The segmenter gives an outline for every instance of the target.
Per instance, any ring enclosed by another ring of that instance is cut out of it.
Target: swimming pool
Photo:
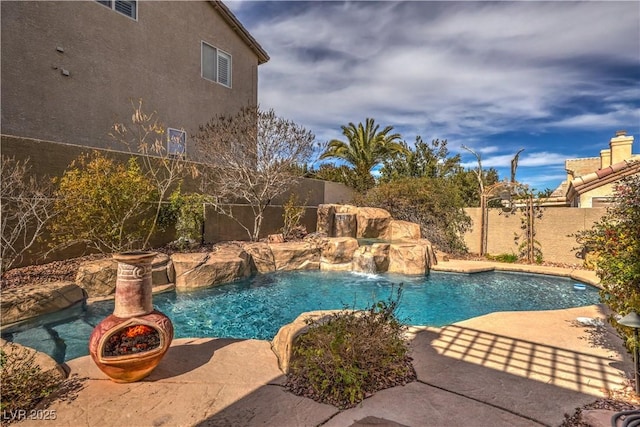
[[[262,275],[212,288],[186,293],[171,292],[154,295],[154,306],[171,318],[175,328],[175,337],[211,337],[272,339],[280,327],[292,321],[303,312],[322,309],[365,308],[380,300],[387,300],[402,282],[403,293],[398,312],[399,318],[407,324],[441,326],[497,311],[525,311],[559,309],[595,304],[599,302],[598,289],[592,286],[578,287],[575,280],[553,276],[499,272],[467,274],[432,272],[427,277],[386,274],[367,274],[348,272],[326,272],[316,271],[279,272]],[[113,311],[113,300],[90,304],[80,316],[63,322],[37,327],[2,337],[47,353],[59,361],[68,360],[88,354],[88,339],[94,326]]]

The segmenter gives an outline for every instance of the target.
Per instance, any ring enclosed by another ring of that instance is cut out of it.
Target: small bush
[[[416,379],[416,375],[408,355],[408,346],[403,334],[406,327],[398,321],[395,314],[401,294],[401,287],[395,299],[379,302],[364,311],[342,311],[331,316],[326,321],[312,320],[308,331],[296,339],[286,386],[293,393],[342,408],[352,407],[377,391],[397,385],[403,385]]]
[[[295,240],[304,237],[306,234],[306,227],[300,224],[300,223],[306,212],[305,206],[307,203],[308,199],[305,199],[301,205],[297,193],[292,193],[287,201],[283,206],[283,221],[282,234],[286,240]]]
[[[18,348],[12,344],[7,345],[14,347],[9,351],[0,348],[0,374],[2,386],[1,409],[3,413],[11,413],[20,410],[28,411],[34,408],[38,402],[52,393],[61,384],[61,379],[52,372],[43,372],[35,361],[35,353],[25,348]]]
[[[169,196],[169,203],[164,205],[159,216],[159,224],[163,229],[173,224],[176,230],[177,240],[173,243],[177,248],[182,250],[192,245],[198,245],[203,243],[203,237],[205,214],[205,205],[209,200],[209,196],[196,193],[182,193],[180,186]]]
[[[516,254],[512,254],[502,253],[504,254],[492,255],[486,255],[487,259],[494,261],[508,263],[514,263],[518,262],[519,258]]]

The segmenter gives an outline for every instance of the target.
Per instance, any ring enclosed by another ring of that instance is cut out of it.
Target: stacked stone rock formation
[[[318,210],[318,230],[303,241],[276,243],[271,242],[231,243],[217,246],[214,251],[206,253],[176,253],[171,255],[159,254],[153,260],[153,284],[155,291],[174,288],[178,292],[187,291],[214,286],[258,274],[287,270],[355,271],[371,273],[393,273],[417,275],[427,274],[432,266],[437,262],[430,242],[421,238],[419,224],[396,220],[385,210],[377,208],[364,208],[348,205],[319,205]],[[74,283],[43,284],[3,292],[2,308],[3,314],[2,331],[8,331],[22,323],[31,321],[44,314],[50,315],[59,310],[82,306],[87,298],[101,298],[113,296],[115,289],[117,263],[111,259],[85,262],[79,269]],[[344,227],[336,227],[336,215],[347,215],[349,219]],[[359,239],[376,239],[377,241],[367,245],[359,243]]]

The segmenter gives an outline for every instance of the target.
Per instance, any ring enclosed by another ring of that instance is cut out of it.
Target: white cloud
[[[590,128],[595,128],[616,129],[621,126],[635,123],[637,128],[640,124],[640,108],[634,108],[626,105],[612,104],[610,106],[611,110],[603,113],[591,112],[565,118],[556,121],[550,124],[555,127]]]
[[[449,140],[451,152],[459,149],[464,143],[482,153],[485,166],[508,167],[513,154],[522,146],[517,139],[505,146],[494,145],[492,136],[505,132],[517,133],[552,132],[570,129],[613,130],[637,125],[640,121],[640,93],[637,70],[640,65],[640,18],[636,4],[629,2],[330,2],[284,3],[280,7],[270,3],[270,10],[252,18],[250,31],[269,53],[272,60],[260,67],[259,96],[261,105],[310,129],[322,140],[342,137],[339,126],[372,117],[382,125],[393,125],[410,143],[418,133],[426,140],[437,137]],[[569,155],[551,152],[566,150],[578,155],[583,147],[562,147],[551,135],[549,141],[528,149],[521,155],[520,164],[523,168],[562,164]],[[258,2],[243,2],[235,11],[249,14],[252,7],[265,6]]]

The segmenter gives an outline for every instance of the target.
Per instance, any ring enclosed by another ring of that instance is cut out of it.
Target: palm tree
[[[347,142],[335,139],[330,141],[325,151],[321,154],[320,159],[334,158],[343,160],[352,166],[355,171],[358,182],[354,183],[357,190],[362,191],[372,188],[375,182],[371,172],[374,167],[390,156],[396,153],[404,153],[408,150],[400,142],[401,136],[396,133],[389,135],[393,128],[392,126],[385,127],[382,131],[378,131],[380,125],[375,125],[373,118],[367,118],[364,127],[362,123],[356,125],[350,122],[348,126],[342,126],[342,133],[347,138]]]

